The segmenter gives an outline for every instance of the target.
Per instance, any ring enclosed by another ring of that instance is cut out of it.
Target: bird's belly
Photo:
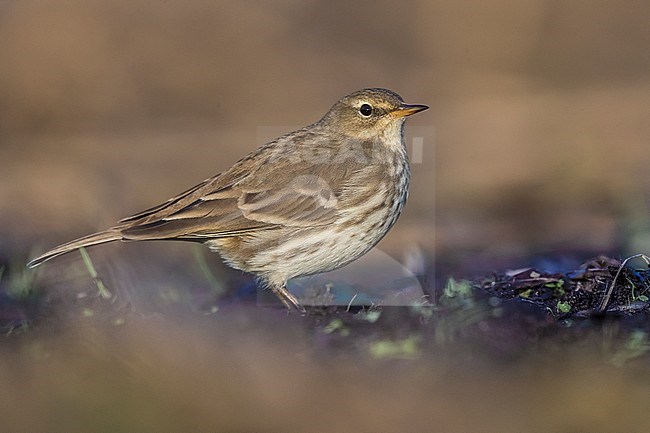
[[[378,210],[363,220],[343,220],[333,225],[299,229],[281,229],[282,236],[275,236],[270,232],[265,237],[274,237],[259,244],[257,251],[248,262],[249,271],[265,273],[264,270],[274,269],[272,272],[277,279],[287,279],[334,270],[355,260],[375,246],[388,231],[396,220],[401,210],[401,205]]]
[[[282,275],[286,279],[334,270],[349,263],[364,254],[378,242],[388,230],[376,230],[364,233],[355,226],[346,227],[334,226],[295,230],[274,246],[261,250],[251,259],[250,264],[259,271],[272,267],[274,275]]]

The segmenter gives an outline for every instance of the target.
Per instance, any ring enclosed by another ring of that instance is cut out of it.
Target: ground
[[[458,431],[559,431],[578,425],[591,431],[634,431],[646,424],[645,409],[649,389],[644,368],[650,358],[647,315],[649,271],[643,256],[623,262],[599,256],[580,267],[550,274],[528,269],[465,280],[450,278],[440,287],[424,282],[428,297],[411,306],[311,306],[304,316],[277,306],[257,305],[247,291],[217,291],[212,280],[183,292],[161,288],[149,308],[131,305],[128,295],[102,280],[102,270],[95,270],[89,257],[84,266],[87,273],[70,277],[85,290],[70,290],[16,266],[6,266],[1,282],[0,319],[5,336],[0,351],[3,417],[6,431],[60,429],[64,430],[159,431],[215,430],[421,431],[447,428]],[[613,284],[610,300],[601,312],[599,306]]]

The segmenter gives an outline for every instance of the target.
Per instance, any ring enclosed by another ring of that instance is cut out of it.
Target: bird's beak
[[[424,105],[415,104],[411,105],[407,104],[402,104],[398,109],[393,111],[390,113],[393,117],[398,118],[409,116],[425,110],[429,108],[428,106]]]

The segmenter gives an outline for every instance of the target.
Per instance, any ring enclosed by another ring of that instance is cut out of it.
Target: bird
[[[223,172],[212,177],[156,206],[118,221],[113,227],[60,245],[31,260],[26,266],[33,268],[49,260],[80,248],[116,241],[177,240],[200,242],[219,254],[224,262],[231,267],[254,275],[261,286],[271,290],[287,308],[305,312],[304,308],[286,286],[289,279],[331,271],[350,263],[366,253],[382,239],[396,222],[408,197],[410,170],[404,135],[405,119],[430,107],[419,104],[406,104],[401,96],[389,89],[367,88],[349,94],[341,99],[318,121],[264,144]]]

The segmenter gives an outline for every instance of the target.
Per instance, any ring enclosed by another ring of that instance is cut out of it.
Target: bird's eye
[[[372,107],[368,104],[364,104],[359,108],[359,112],[365,117],[369,117],[372,113]]]

